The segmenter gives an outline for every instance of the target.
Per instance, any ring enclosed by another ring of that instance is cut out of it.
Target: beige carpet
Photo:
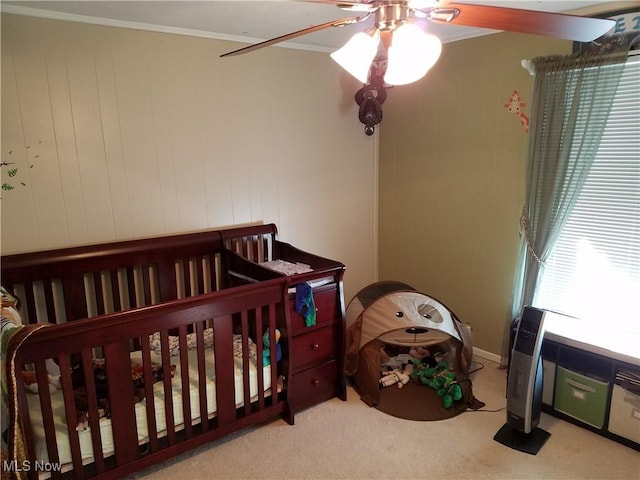
[[[514,479],[615,479],[640,480],[640,453],[630,448],[544,413],[540,425],[552,435],[537,456],[525,454],[504,446],[493,440],[493,436],[505,422],[506,412],[470,411],[443,421],[411,421],[391,416],[365,405],[350,387],[347,402],[334,399],[296,414],[294,427],[279,420],[235,434],[131,477],[148,480],[173,479]],[[474,374],[473,385],[475,397],[487,404],[483,410],[496,410],[505,406],[506,373],[493,362],[479,358],[485,368]]]

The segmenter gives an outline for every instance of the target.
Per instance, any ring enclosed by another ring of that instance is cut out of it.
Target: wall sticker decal
[[[522,126],[525,130],[528,134],[529,126],[529,119],[527,115],[523,112],[523,109],[526,105],[522,100],[519,93],[515,89],[508,102],[504,104],[504,108],[505,108],[511,113],[517,114]]]

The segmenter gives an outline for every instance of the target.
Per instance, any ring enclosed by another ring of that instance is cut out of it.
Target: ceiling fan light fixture
[[[364,84],[367,82],[371,64],[378,50],[379,38],[377,30],[372,36],[364,32],[360,32],[356,34],[342,47],[331,54],[331,58],[349,73]]]
[[[391,45],[388,50],[388,59],[387,68],[384,78],[385,82],[392,85],[405,85],[416,81],[423,77],[439,58],[442,48],[440,40],[436,36],[426,33],[416,25],[412,23],[405,23],[394,31]]]

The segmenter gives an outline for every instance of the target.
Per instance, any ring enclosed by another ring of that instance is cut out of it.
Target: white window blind
[[[591,321],[604,322],[609,327],[616,327],[618,332],[631,331],[640,333],[640,96],[640,59],[637,55],[627,62],[618,87],[608,122],[591,171],[553,253],[546,263],[541,281],[537,288],[533,305]]]

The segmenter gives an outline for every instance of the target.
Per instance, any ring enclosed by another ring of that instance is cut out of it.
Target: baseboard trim
[[[480,357],[485,359],[490,360],[499,364],[501,363],[501,356],[478,348],[477,347],[473,347],[473,352],[474,356]]]

